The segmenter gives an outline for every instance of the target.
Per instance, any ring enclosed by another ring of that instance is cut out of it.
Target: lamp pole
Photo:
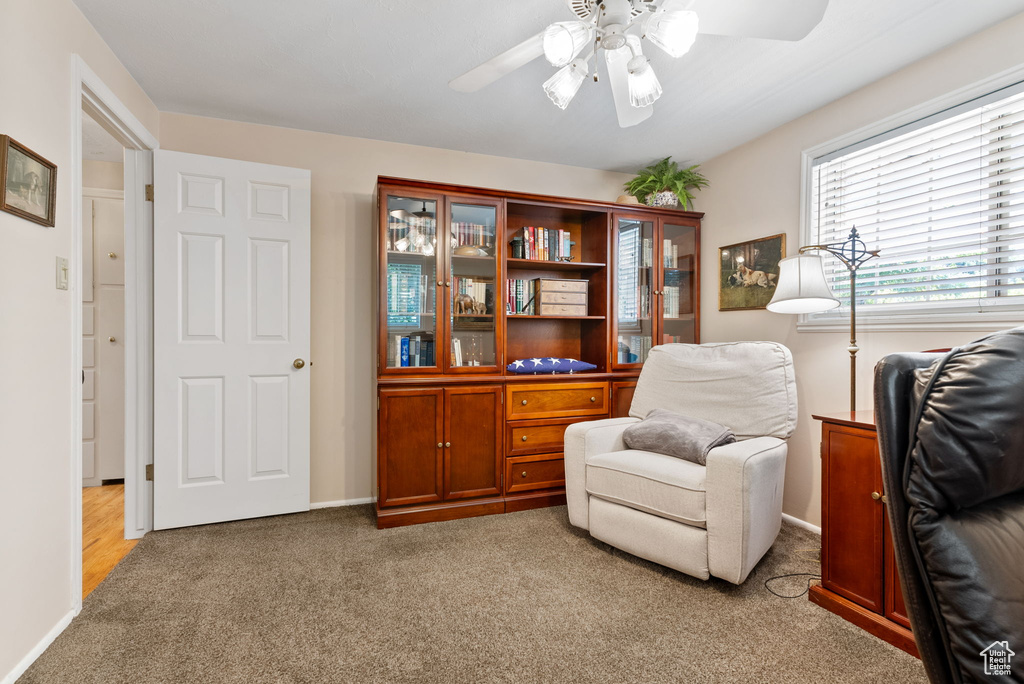
[[[868,250],[855,227],[853,227],[847,239],[842,242],[807,246],[799,248],[799,253],[810,251],[826,251],[834,256],[847,267],[850,273],[850,342],[848,349],[850,356],[850,412],[856,411],[856,355],[859,350],[856,337],[856,281],[857,271],[861,265],[871,259],[879,256],[879,250]]]

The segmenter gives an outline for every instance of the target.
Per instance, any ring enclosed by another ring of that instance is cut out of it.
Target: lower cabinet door
[[[903,597],[895,559],[894,548],[887,516],[885,516],[884,527],[885,561],[885,617],[909,629],[911,626]]]
[[[616,381],[611,384],[612,394],[611,417],[615,418],[624,417],[628,417],[637,382],[635,379],[628,381]]]
[[[379,506],[384,507],[429,503],[442,500],[444,452],[443,444],[444,426],[444,389],[383,389],[379,391],[380,407],[378,421],[378,464]]]
[[[444,464],[443,497],[448,500],[497,495],[501,492],[501,469],[503,428],[502,387],[495,385],[444,388]]]
[[[823,427],[823,513],[822,586],[878,614],[884,614],[883,593],[883,514],[881,473],[875,432],[847,426],[825,423]]]

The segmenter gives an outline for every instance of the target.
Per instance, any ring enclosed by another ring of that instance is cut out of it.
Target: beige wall
[[[122,190],[124,183],[124,164],[117,162],[96,161],[84,160],[82,174],[83,182],[83,187],[116,190]]]
[[[312,175],[312,431],[311,496],[314,503],[371,497],[375,474],[372,451],[376,423],[374,384],[375,373],[373,280],[375,276],[373,212],[376,176],[386,175],[565,196],[614,200],[628,175],[430,148],[165,113],[161,115],[161,146],[166,149],[311,169]]]
[[[820,524],[820,425],[810,414],[848,410],[848,333],[796,332],[796,317],[764,312],[718,312],[718,247],[775,233],[786,233],[789,255],[799,246],[800,168],[802,151],[828,141],[1024,63],[1024,13],[980,33],[888,77],[703,164],[703,168],[712,186],[698,195],[697,209],[706,212],[703,237],[702,337],[704,342],[744,339],[780,340],[794,351],[800,401],[800,421],[790,446],[783,511],[814,524]],[[870,408],[873,364],[887,353],[955,346],[984,335],[980,332],[886,333],[866,331],[859,333],[858,408]]]
[[[55,257],[71,257],[71,116],[71,54],[78,53],[153,134],[158,133],[158,111],[70,0],[0,1],[0,133],[7,134],[58,165],[56,227],[48,228],[0,212],[0,379],[0,460],[4,471],[0,483],[0,680],[14,668],[73,607],[70,552],[72,544],[71,415],[81,407],[72,405],[71,345],[81,343],[71,337],[72,294],[55,289]]]

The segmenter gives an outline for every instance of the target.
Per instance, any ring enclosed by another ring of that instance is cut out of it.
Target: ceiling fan
[[[643,50],[645,39],[676,59],[690,50],[698,33],[715,35],[795,41],[803,39],[821,20],[829,0],[564,0],[577,19],[553,23],[537,34],[451,81],[449,87],[462,92],[475,92],[542,55],[559,70],[543,84],[543,89],[555,105],[565,110],[591,71],[590,59],[602,50],[619,123],[622,128],[638,125],[653,114],[653,103],[662,95],[662,87]],[[598,80],[596,62],[592,76]]]

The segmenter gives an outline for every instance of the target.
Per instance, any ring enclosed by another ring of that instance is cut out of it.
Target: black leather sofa
[[[1024,682],[1024,327],[995,334],[945,354],[897,353],[883,358],[875,368],[875,407],[887,508],[903,594],[919,651],[932,683],[987,682]]]

